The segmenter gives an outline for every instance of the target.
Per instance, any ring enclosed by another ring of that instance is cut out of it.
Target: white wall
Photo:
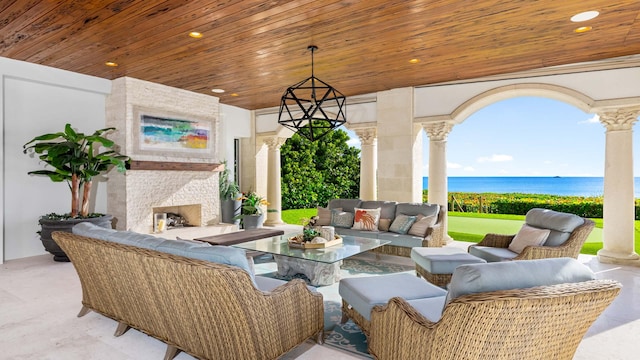
[[[5,205],[0,208],[0,262],[25,257],[46,254],[37,234],[39,227],[37,221],[41,215],[52,212],[62,213],[70,211],[70,195],[65,183],[52,183],[48,178],[29,176],[26,172],[43,168],[36,159],[32,159],[22,153],[22,145],[36,136],[44,133],[62,131],[66,123],[71,123],[78,131],[89,132],[105,127],[105,98],[111,91],[112,81],[53,68],[0,57],[0,165],[2,169],[0,201]],[[219,158],[232,160],[233,156],[233,138],[251,137],[251,112],[237,107],[220,104],[221,133],[218,139],[221,143]],[[94,206],[91,211],[106,212],[106,183],[96,183],[94,187]]]
[[[230,105],[220,104],[219,111],[220,115],[219,119],[221,124],[220,149],[220,160],[226,160],[231,171],[231,175],[233,178],[234,143],[234,139],[249,138],[252,136],[251,123],[251,111]]]
[[[414,89],[415,103],[414,117],[423,117],[450,114],[459,106],[466,101],[485,92],[502,86],[526,83],[534,83],[555,85],[565,87],[580,92],[594,100],[598,100],[635,97],[640,96],[640,69],[635,68],[593,71],[560,75],[526,77],[506,80],[484,81],[469,83],[418,87]]]
[[[1,146],[2,172],[3,205],[1,218],[2,230],[0,237],[0,261],[32,256],[46,253],[36,233],[39,229],[38,220],[41,215],[52,212],[64,213],[70,211],[70,193],[65,183],[52,183],[47,177],[29,176],[26,172],[45,168],[36,160],[22,153],[22,146],[34,137],[44,133],[63,131],[65,123],[71,123],[78,131],[91,132],[105,126],[105,96],[110,92],[111,82],[107,80],[0,57],[0,75],[2,82],[0,89],[0,110],[2,126]],[[96,183],[93,211],[106,212],[106,187],[104,183]]]

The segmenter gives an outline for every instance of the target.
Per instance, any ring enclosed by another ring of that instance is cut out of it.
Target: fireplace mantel
[[[162,170],[185,171],[201,171],[220,172],[224,170],[224,165],[219,163],[198,163],[176,162],[140,161],[132,160],[128,168],[130,170]]]

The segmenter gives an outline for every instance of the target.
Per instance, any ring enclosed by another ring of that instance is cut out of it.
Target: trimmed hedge
[[[473,193],[449,192],[448,210],[453,211],[484,213],[525,215],[531,208],[543,208],[550,209],[562,212],[572,213],[587,218],[603,218],[603,197],[558,196],[554,195],[535,194],[513,193],[498,194],[496,193]],[[635,219],[640,221],[640,202],[638,198],[635,201]],[[428,192],[424,189],[423,194],[423,201],[426,201]]]

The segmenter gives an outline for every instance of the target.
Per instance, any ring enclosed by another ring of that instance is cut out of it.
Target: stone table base
[[[277,264],[277,273],[281,276],[292,276],[296,274],[304,274],[310,281],[311,285],[320,286],[330,285],[340,280],[340,266],[342,265],[342,261],[328,264],[309,260],[278,255],[274,255],[274,258]]]

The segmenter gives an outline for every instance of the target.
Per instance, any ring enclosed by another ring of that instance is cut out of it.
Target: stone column
[[[376,110],[378,149],[378,161],[383,165],[378,167],[377,192],[377,199],[403,202],[417,202],[422,200],[422,132],[419,125],[413,123],[414,99],[413,88],[399,88],[377,93]]]
[[[429,138],[429,162],[428,185],[428,202],[443,205],[447,212],[448,196],[447,174],[446,159],[446,145],[447,137],[452,129],[453,125],[444,121],[422,123],[423,127]],[[453,240],[447,235],[448,229],[448,219],[446,211],[443,217],[443,229],[446,241]]]
[[[377,129],[375,128],[354,129],[361,142],[361,153],[360,176],[360,199],[365,200],[377,200]]]
[[[264,139],[264,143],[268,148],[267,190],[267,200],[270,204],[267,211],[267,216],[264,225],[271,226],[280,225],[284,224],[281,217],[281,166],[280,149],[286,140],[286,138],[282,138],[275,136]]]
[[[597,253],[599,261],[605,263],[640,265],[640,256],[634,252],[634,230],[635,208],[633,162],[633,149],[632,128],[640,113],[640,109],[631,110],[613,109],[598,112],[601,122],[606,128],[603,210],[603,248]]]

